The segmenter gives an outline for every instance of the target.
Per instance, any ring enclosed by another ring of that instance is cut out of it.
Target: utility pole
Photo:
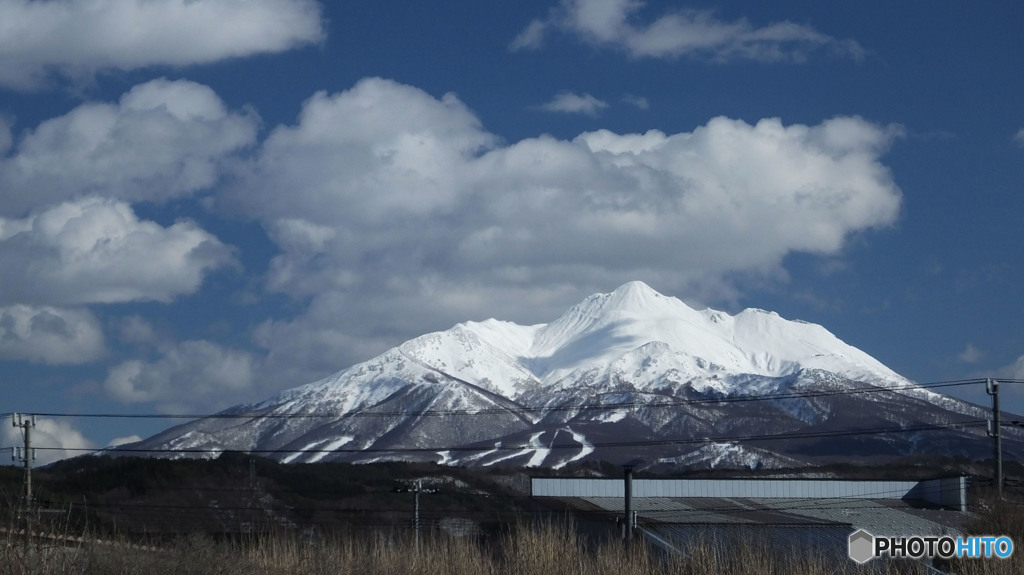
[[[625,543],[628,545],[632,543],[633,536],[633,532],[635,528],[635,515],[632,509],[632,485],[633,465],[626,465],[624,468],[624,488],[625,534]]]
[[[422,489],[420,480],[417,481],[413,489],[414,495],[414,518],[413,525],[415,541],[415,550],[418,556],[420,548],[420,537],[419,533],[420,529],[420,516],[419,509],[420,511],[419,497]]]
[[[1003,478],[1002,461],[1001,438],[1001,419],[999,399],[999,381],[991,378],[986,379],[986,391],[992,398],[992,403],[993,417],[989,434],[994,440],[994,460],[995,458],[994,480],[997,490],[997,494],[1000,499],[1003,497]]]
[[[35,426],[35,416],[16,413],[12,415],[12,425],[16,428],[21,428],[23,433],[24,447],[14,449],[14,460],[23,462],[24,466],[24,477],[23,500],[27,507],[31,506],[33,498],[32,489],[32,479],[31,475],[32,463],[35,459],[35,452],[31,445],[31,431]]]
[[[35,452],[31,445],[31,431],[35,426],[35,416],[15,413],[12,416],[12,425],[16,428],[21,428],[23,433],[24,447],[15,448],[12,453],[13,459],[24,463],[24,478],[22,516],[26,537],[31,531],[31,520],[33,504],[32,482],[31,471],[33,462],[35,458]]]

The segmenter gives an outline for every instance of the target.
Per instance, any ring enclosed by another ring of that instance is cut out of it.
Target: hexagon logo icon
[[[863,529],[859,529],[849,535],[848,552],[850,558],[860,564],[864,564],[874,557],[873,546],[873,542],[874,538],[872,534]]]

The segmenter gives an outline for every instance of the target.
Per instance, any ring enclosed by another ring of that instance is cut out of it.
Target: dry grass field
[[[610,575],[641,574],[647,575],[756,574],[812,575],[867,573],[927,574],[923,565],[912,561],[872,562],[863,567],[847,561],[837,564],[807,556],[797,559],[766,549],[747,547],[727,550],[708,545],[687,557],[667,556],[640,544],[628,549],[616,541],[593,546],[578,538],[570,525],[542,523],[515,527],[496,544],[484,546],[464,538],[433,534],[416,541],[407,533],[368,532],[312,541],[292,536],[254,538],[219,542],[207,536],[193,535],[147,548],[116,542],[100,544],[84,543],[61,545],[51,542],[26,542],[10,535],[0,548],[0,573],[6,574],[247,575],[254,573],[288,575],[364,574],[369,575],[427,574]],[[1024,572],[1024,553],[1018,553],[1009,560],[971,560],[953,566],[954,573],[999,575]],[[1015,541],[1020,541],[1021,507],[991,507],[989,513],[997,523],[974,525],[982,530],[1012,529]]]

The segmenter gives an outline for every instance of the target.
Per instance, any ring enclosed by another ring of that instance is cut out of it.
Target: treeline
[[[463,517],[477,524],[498,521],[531,511],[528,495],[529,480],[523,471],[457,468],[418,463],[384,463],[356,465],[339,463],[286,464],[241,453],[226,453],[212,460],[87,456],[63,461],[33,471],[34,501],[39,521],[59,519],[67,529],[119,534],[244,533],[273,531],[285,527],[296,530],[333,530],[366,526],[398,528],[411,525],[414,511],[414,489],[421,489],[420,510],[422,524],[428,527],[448,517]],[[19,467],[0,467],[0,502],[8,525],[22,514],[23,473]]]

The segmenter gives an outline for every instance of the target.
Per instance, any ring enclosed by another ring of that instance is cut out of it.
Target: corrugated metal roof
[[[638,527],[641,534],[650,541],[669,552],[689,555],[698,546],[706,549],[712,547],[724,550],[736,549],[744,546],[755,549],[776,549],[791,559],[806,556],[830,563],[848,562],[847,545],[850,530],[848,526],[836,525],[778,525],[774,526],[724,525],[646,524]]]
[[[966,513],[945,510],[915,508],[905,501],[850,498],[659,498],[634,498],[633,503],[640,524],[779,526],[842,527],[847,534],[861,527],[876,535],[926,535],[948,533],[959,533],[959,527],[966,518]],[[597,511],[618,515],[624,513],[624,499],[620,497],[594,497],[572,498],[566,497],[557,499],[576,510],[591,512]]]

